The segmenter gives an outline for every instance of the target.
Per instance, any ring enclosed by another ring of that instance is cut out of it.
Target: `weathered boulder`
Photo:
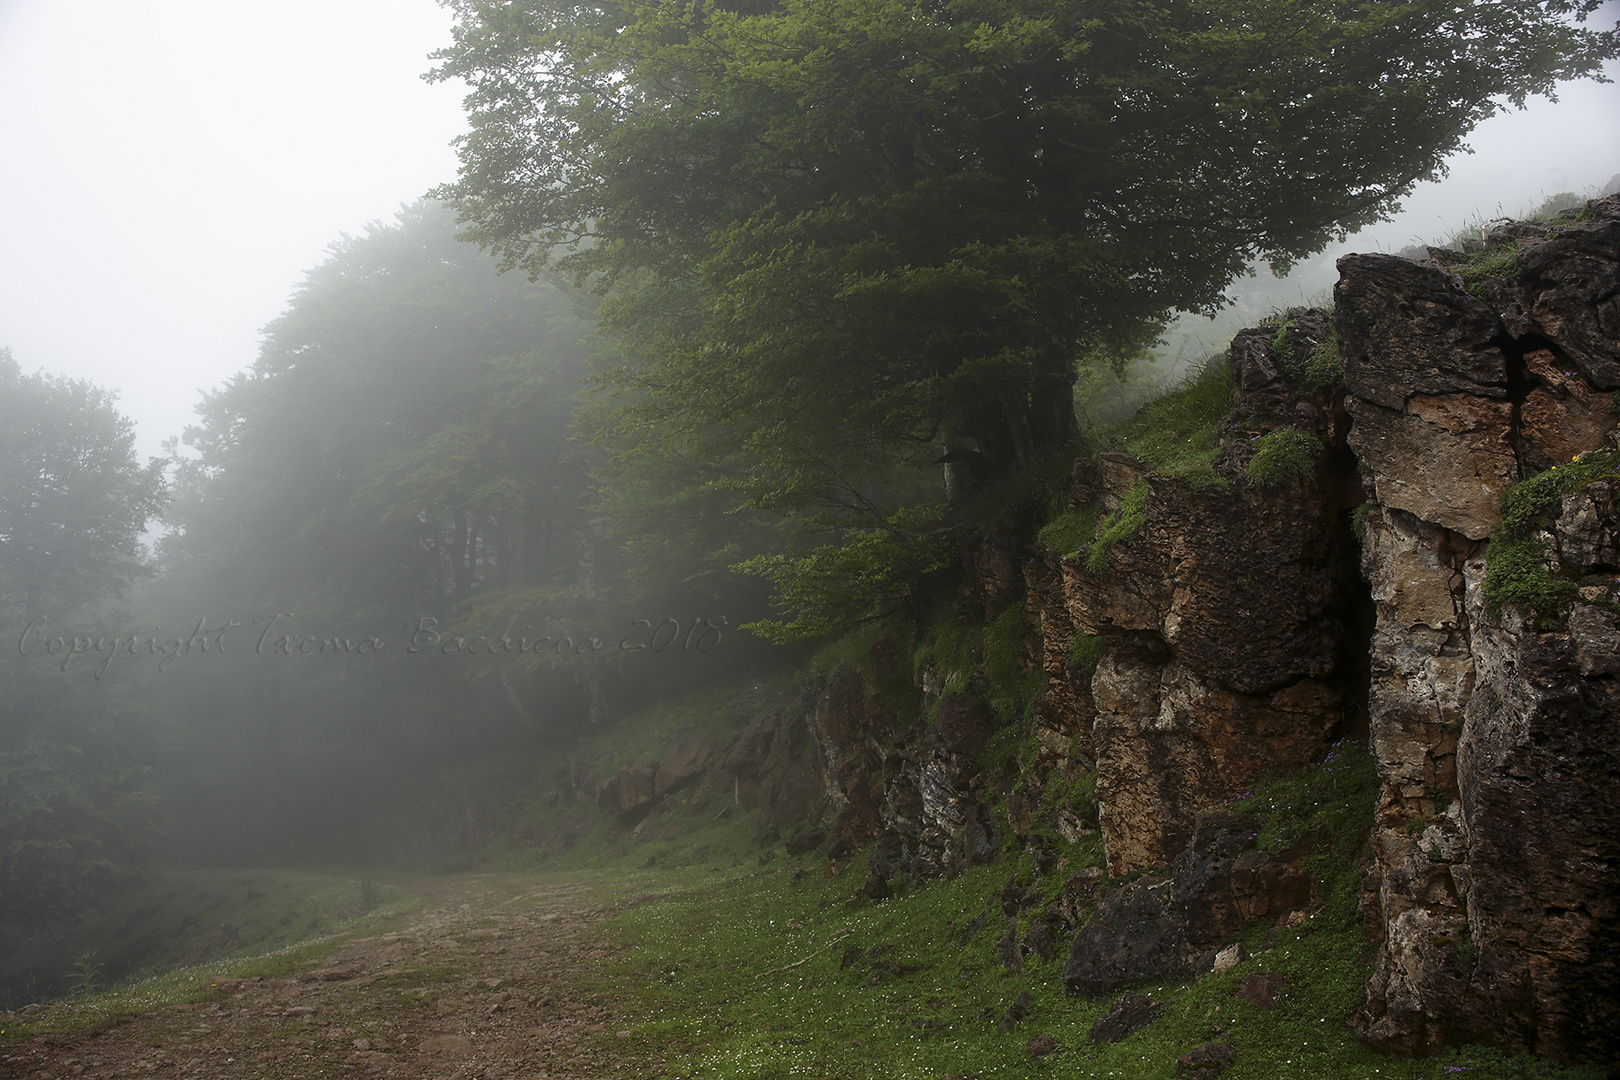
[[[1177,1072],[1183,1075],[1195,1077],[1216,1077],[1236,1060],[1236,1050],[1227,1042],[1208,1042],[1194,1049],[1177,1060]]]
[[[1063,972],[1063,981],[1071,991],[1097,994],[1115,991],[1127,985],[1152,979],[1184,977],[1192,971],[1194,957],[1186,938],[1185,925],[1172,901],[1173,884],[1168,875],[1148,875],[1116,890],[1099,902],[1090,922],[1077,933]]]
[[[1089,923],[1076,933],[1062,978],[1071,990],[1101,993],[1150,979],[1183,977],[1212,968],[1216,943],[1252,919],[1267,918],[1312,903],[1311,879],[1298,868],[1303,850],[1274,855],[1256,849],[1254,820],[1216,812],[1200,819],[1189,843],[1174,859],[1169,875],[1151,875],[1119,887],[1101,899]]]
[[[1516,340],[1538,335],[1554,344],[1588,383],[1601,390],[1620,389],[1620,195],[1612,195],[1590,202],[1582,213],[1548,223],[1519,222],[1486,238],[1499,247],[1514,243],[1521,244],[1514,273],[1486,283],[1484,294],[1500,313],[1507,330]]]
[[[1346,387],[1354,398],[1399,413],[1414,394],[1429,396],[1459,394],[1502,400],[1508,397],[1508,360],[1495,341],[1503,328],[1496,311],[1464,290],[1459,279],[1438,267],[1384,254],[1352,254],[1337,261],[1340,278],[1335,287],[1335,319]]]
[[[609,780],[602,784],[597,793],[597,803],[604,809],[622,816],[630,816],[645,811],[656,801],[655,790],[656,769],[648,765],[635,764],[622,767]]]
[[[657,768],[653,780],[653,795],[660,798],[687,785],[704,774],[711,765],[714,755],[714,747],[706,737],[689,729],[682,729],[673,735]]]

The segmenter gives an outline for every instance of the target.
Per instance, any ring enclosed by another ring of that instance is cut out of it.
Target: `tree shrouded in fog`
[[[0,926],[33,927],[72,912],[108,883],[148,837],[154,805],[146,698],[127,681],[133,661],[112,655],[120,634],[108,616],[92,617],[84,607],[119,595],[144,568],[140,538],[165,496],[162,462],[137,463],[133,424],[115,408],[113,395],[91,383],[24,374],[8,351],[0,349],[0,631],[5,651],[0,656]]]
[[[550,266],[591,278],[608,296],[602,319],[641,359],[616,374],[634,392],[628,423],[658,425],[668,447],[746,463],[728,482],[763,506],[836,506],[857,517],[878,511],[857,494],[896,461],[945,460],[948,476],[1018,465],[1072,437],[1075,364],[1121,357],[1155,338],[1168,311],[1213,309],[1227,284],[1256,258],[1282,266],[1389,212],[1415,181],[1434,177],[1480,119],[1564,80],[1595,75],[1617,49],[1617,32],[1583,28],[1599,0],[1387,3],[1059,0],[882,0],[874,3],[453,0],[460,22],[435,74],[467,80],[472,128],[460,141],[461,178],[446,190],[479,241],[534,272]]]
[[[205,398],[185,439],[197,452],[178,456],[176,498],[166,518],[176,531],[161,542],[163,621],[236,619],[225,654],[164,681],[165,701],[183,730],[175,800],[189,829],[182,843],[196,850],[311,853],[357,843],[402,804],[425,817],[437,807],[438,782],[453,766],[499,745],[513,764],[587,713],[576,657],[551,650],[491,651],[504,633],[537,642],[553,619],[580,618],[582,581],[598,571],[586,505],[583,449],[570,440],[569,426],[584,365],[583,325],[563,292],[499,272],[493,259],[455,238],[454,215],[424,201],[335,244],[268,327],[257,363]],[[484,647],[447,656],[430,645],[457,641],[456,624]]]
[[[1256,258],[1282,266],[1391,211],[1415,181],[1434,177],[1478,121],[1561,80],[1597,75],[1620,35],[1581,26],[1599,2],[1254,3],[1217,0],[1142,4],[1097,0],[882,0],[878,3],[452,0],[459,22],[435,75],[467,81],[471,116],[459,180],[444,190],[478,240],[516,266],[571,272],[606,294],[600,320],[631,357],[609,377],[624,392],[616,431],[661,474],[682,462],[695,490],[728,491],[734,507],[785,515],[833,540],[809,556],[767,554],[743,565],[774,579],[801,611],[827,602],[858,618],[881,610],[861,597],[900,595],[894,584],[940,564],[938,500],[962,505],[974,483],[1064,449],[1074,437],[1077,364],[1119,362],[1155,340],[1170,312],[1218,307],[1224,288]],[[945,491],[918,488],[919,468],[944,464]],[[796,636],[836,628],[839,616],[798,621]]]

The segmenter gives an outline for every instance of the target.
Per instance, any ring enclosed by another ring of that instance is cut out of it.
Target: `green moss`
[[[1620,453],[1607,448],[1582,455],[1575,461],[1553,468],[1512,486],[1504,496],[1500,520],[1487,551],[1487,573],[1483,591],[1488,612],[1499,614],[1503,604],[1512,604],[1538,625],[1562,618],[1577,595],[1578,581],[1545,565],[1542,546],[1533,536],[1538,531],[1550,529],[1561,509],[1563,496],[1575,492],[1597,480],[1620,481]]]
[[[1070,667],[1079,669],[1089,673],[1094,672],[1100,661],[1107,652],[1109,647],[1106,638],[1077,633],[1070,644],[1067,656],[1067,662]]]
[[[1088,506],[1078,510],[1067,510],[1041,529],[1038,534],[1038,539],[1045,548],[1061,556],[1074,554],[1091,541],[1095,533],[1096,509]]]
[[[1321,442],[1310,434],[1292,429],[1280,429],[1266,434],[1261,440],[1247,468],[1247,476],[1251,481],[1273,489],[1296,476],[1308,482],[1314,477],[1316,462],[1323,449]]]
[[[1134,487],[1122,498],[1120,508],[1101,528],[1087,555],[1086,562],[1091,573],[1101,575],[1108,570],[1107,553],[1109,549],[1133,536],[1145,522],[1145,508],[1148,489],[1146,482],[1141,482]]]

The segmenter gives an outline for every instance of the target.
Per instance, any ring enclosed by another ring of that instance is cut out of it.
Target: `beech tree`
[[[1215,309],[1226,285],[1256,258],[1283,266],[1392,211],[1415,181],[1436,177],[1479,120],[1566,80],[1594,75],[1617,50],[1617,32],[1582,27],[1600,0],[1396,3],[1064,0],[887,0],[835,6],[810,0],[450,1],[460,21],[434,77],[467,80],[472,130],[460,139],[461,178],[445,190],[481,242],[534,273],[554,266],[593,280],[609,297],[603,321],[645,361],[614,376],[640,392],[633,412],[683,435],[703,429],[746,454],[752,493],[773,500],[824,497],[857,464],[919,446],[993,467],[1021,461],[1073,434],[1072,388],[1077,360],[1119,357],[1152,340],[1170,311]]]
[[[606,294],[600,321],[629,357],[607,379],[621,394],[617,430],[644,452],[711,466],[705,484],[731,492],[740,507],[809,515],[806,527],[857,528],[899,567],[935,565],[926,538],[941,514],[890,487],[920,466],[944,464],[948,502],[961,504],[974,480],[1026,465],[1072,440],[1077,364],[1118,362],[1154,340],[1170,312],[1218,308],[1225,287],[1257,259],[1280,268],[1391,212],[1416,181],[1436,177],[1479,120],[1570,79],[1599,76],[1620,35],[1584,26],[1599,2],[1420,0],[1398,3],[1309,0],[875,0],[853,5],[791,0],[448,0],[459,21],[432,77],[466,80],[472,129],[459,140],[460,179],[443,189],[477,240],[531,273],[568,272]]]
[[[162,462],[137,463],[132,422],[116,410],[112,394],[87,382],[24,374],[7,349],[0,349],[0,640],[5,646],[0,658],[0,941],[8,930],[32,928],[68,915],[119,878],[155,828],[155,786],[150,765],[154,753],[147,693],[130,679],[134,661],[111,656],[119,634],[114,617],[85,610],[87,605],[117,596],[145,569],[140,537],[165,496]]]

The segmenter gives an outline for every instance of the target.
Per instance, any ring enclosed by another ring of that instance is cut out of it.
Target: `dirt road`
[[[594,941],[590,926],[604,915],[587,887],[494,877],[411,882],[414,890],[430,895],[429,909],[387,934],[346,942],[317,966],[283,976],[219,981],[211,1000],[159,1009],[91,1032],[41,1036],[0,1049],[0,1077],[213,1080],[400,1077],[440,1080],[517,1077],[531,1078],[658,1077],[662,1064],[656,1051],[617,1026],[613,1006],[600,992],[594,973],[612,948]]]

